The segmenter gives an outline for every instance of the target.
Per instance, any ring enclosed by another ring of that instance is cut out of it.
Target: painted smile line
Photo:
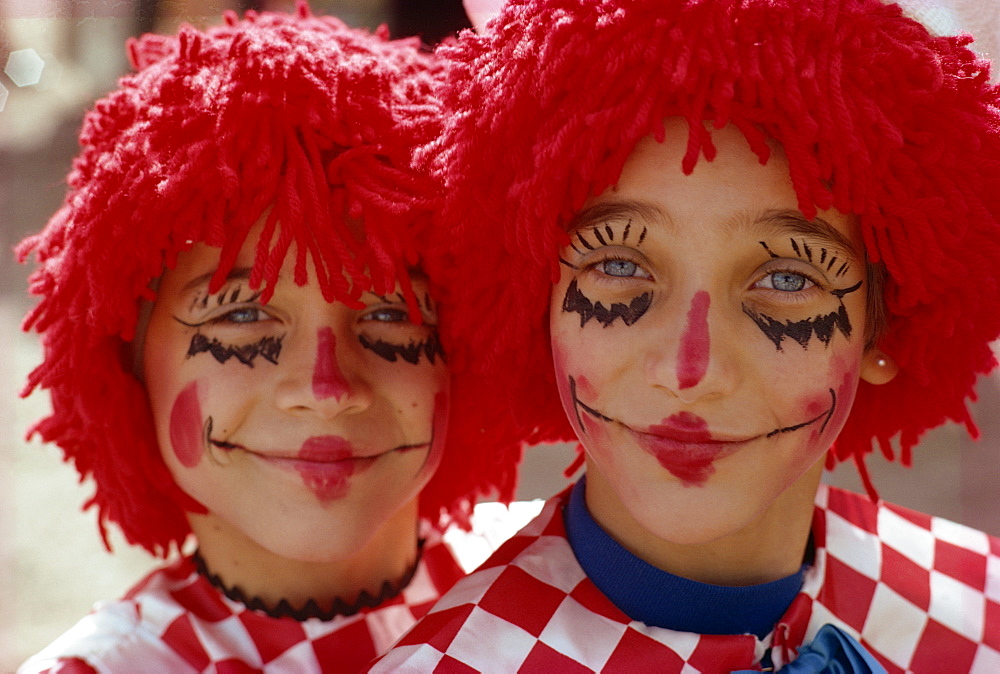
[[[595,419],[619,426],[634,437],[640,446],[686,486],[701,486],[714,471],[714,462],[738,451],[750,443],[762,437],[767,438],[803,429],[822,421],[819,433],[823,433],[836,407],[836,393],[830,388],[831,406],[827,411],[803,423],[775,429],[765,434],[742,438],[713,438],[704,419],[688,412],[681,412],[644,431],[634,429],[623,422],[608,416],[582,402],[577,396],[575,378],[569,376],[570,389],[579,426],[587,434],[580,411]]]
[[[403,453],[430,446],[431,442],[401,445],[374,455],[358,455],[355,448],[345,439],[338,436],[319,436],[307,439],[298,452],[258,452],[236,444],[217,440],[210,440],[212,445],[225,451],[241,451],[276,468],[297,472],[305,485],[323,505],[344,498],[350,490],[350,479],[368,470],[381,458],[395,452]]]

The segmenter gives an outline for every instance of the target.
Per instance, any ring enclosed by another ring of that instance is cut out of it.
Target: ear
[[[894,360],[879,349],[873,348],[864,353],[860,374],[862,380],[874,385],[881,385],[892,381],[899,371],[899,366]]]

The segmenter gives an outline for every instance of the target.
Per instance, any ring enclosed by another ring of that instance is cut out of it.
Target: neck
[[[386,581],[395,587],[404,579],[418,558],[416,500],[398,512],[358,549],[343,557],[315,560],[305,560],[287,556],[263,546],[212,513],[201,515],[189,514],[189,521],[199,543],[199,553],[208,572],[227,588],[238,589],[245,596],[259,599],[264,605],[275,607],[284,600],[292,609],[299,609],[312,601],[321,612],[329,612],[345,604],[354,604],[363,592],[374,597],[382,593]]]
[[[677,576],[704,583],[734,587],[766,583],[790,576],[798,571],[802,564],[812,524],[813,504],[822,473],[822,461],[818,461],[812,468],[777,497],[771,505],[742,528],[716,539],[698,543],[678,543],[660,538],[635,521],[621,502],[614,508],[601,507],[609,500],[592,498],[592,493],[607,492],[611,490],[598,471],[587,470],[587,505],[595,521],[627,550],[653,566]]]

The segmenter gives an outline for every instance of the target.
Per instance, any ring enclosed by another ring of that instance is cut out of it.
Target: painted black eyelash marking
[[[823,421],[819,431],[820,435],[824,432],[827,425],[832,417],[837,405],[837,399],[835,391],[831,388],[829,392],[831,396],[831,405],[829,409],[812,419],[802,423],[791,426],[776,429],[768,433],[765,437],[770,438],[780,434],[796,431],[800,429],[811,425],[822,419]]]
[[[607,422],[615,422],[615,420],[602,414],[584,403],[578,398],[575,378],[571,374],[568,378],[570,387],[570,393],[573,403],[578,425],[582,432],[587,433],[580,414],[580,409],[597,419]]]
[[[843,275],[844,275],[849,267],[849,263],[848,262],[844,262],[841,266],[836,273],[837,278]]]
[[[600,231],[596,226],[592,230],[594,235],[598,240],[601,245],[606,246],[607,242],[603,237]]]
[[[224,345],[215,338],[210,339],[199,332],[192,336],[187,354],[189,358],[203,352],[208,352],[220,363],[224,363],[234,357],[240,362],[249,367],[253,367],[253,361],[259,356],[272,363],[277,365],[282,346],[283,335],[279,337],[265,337],[251,344],[242,346]]]
[[[397,358],[401,358],[405,361],[415,365],[419,362],[421,356],[425,356],[430,363],[434,364],[439,356],[444,362],[445,354],[437,333],[434,332],[424,340],[419,342],[411,341],[406,345],[390,343],[379,339],[374,341],[363,335],[358,336],[361,346],[373,352],[382,358],[390,362],[397,362]]]
[[[609,240],[614,241],[614,234],[612,229],[609,224],[605,224],[605,230],[608,236]]]
[[[799,247],[797,243],[794,239],[791,239],[791,244],[796,255],[800,257],[802,257]]]
[[[756,313],[743,304],[743,312],[753,320],[764,334],[771,340],[779,351],[782,349],[782,341],[787,336],[800,344],[805,349],[814,335],[825,345],[829,344],[833,337],[835,330],[839,330],[846,338],[850,339],[852,328],[843,300],[844,296],[857,290],[863,285],[861,281],[846,289],[830,291],[830,294],[838,298],[840,305],[837,311],[827,314],[794,322],[790,321],[782,322],[766,315]]]
[[[813,261],[812,260],[812,249],[809,247],[807,243],[803,241],[803,248],[809,262]]]
[[[570,268],[570,269],[578,271],[579,267],[573,264],[561,257],[560,256],[559,261],[560,263]]]
[[[652,299],[652,292],[647,292],[632,299],[628,305],[620,303],[612,303],[610,310],[599,302],[594,303],[583,294],[578,288],[576,280],[572,280],[568,287],[562,306],[564,312],[575,312],[580,314],[580,325],[581,329],[593,317],[605,327],[610,326],[618,317],[628,326],[634,324],[650,307]]]
[[[631,220],[630,218],[626,224],[623,234],[623,242],[627,242],[630,231],[631,225]]]
[[[820,256],[819,264],[823,264],[825,262],[827,255],[827,251],[825,248],[821,248],[821,258]]]
[[[774,259],[780,257],[772,251],[768,246],[766,242],[760,240],[759,243],[764,249],[768,254],[770,258]]]
[[[596,249],[588,242],[584,239],[578,230],[576,233],[577,238],[584,247],[592,251]]]
[[[572,249],[579,255],[583,255],[582,250],[581,252],[571,240],[570,245]]]
[[[647,228],[644,226],[642,231],[639,237],[637,245],[638,246],[642,245],[647,234]]]

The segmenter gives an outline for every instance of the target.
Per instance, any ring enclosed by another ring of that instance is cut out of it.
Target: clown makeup
[[[736,532],[773,506],[790,486],[807,474],[818,479],[819,461],[845,423],[859,378],[869,371],[864,345],[866,261],[855,221],[837,211],[824,211],[811,221],[801,214],[780,148],[763,167],[736,129],[712,132],[719,156],[712,162],[702,161],[688,177],[679,170],[687,133],[683,124],[670,122],[666,142],[640,141],[627,161],[617,185],[587,203],[571,227],[568,245],[561,250],[561,276],[553,291],[550,310],[553,357],[564,408],[586,451],[588,467],[587,502],[596,515],[627,510],[632,524],[657,537],[678,542],[701,542]]]
[[[272,298],[264,304],[259,290],[249,286],[253,248],[252,236],[218,291],[208,287],[219,258],[218,250],[201,245],[179,255],[177,267],[163,274],[145,341],[144,371],[163,457],[181,488],[207,508],[209,516],[263,547],[291,557],[312,559],[351,554],[400,511],[414,512],[416,497],[438,464],[447,414],[448,376],[437,334],[435,309],[421,274],[412,276],[421,321],[413,321],[403,295],[362,293],[360,309],[325,301],[317,286],[291,283],[291,262],[286,261]]]

